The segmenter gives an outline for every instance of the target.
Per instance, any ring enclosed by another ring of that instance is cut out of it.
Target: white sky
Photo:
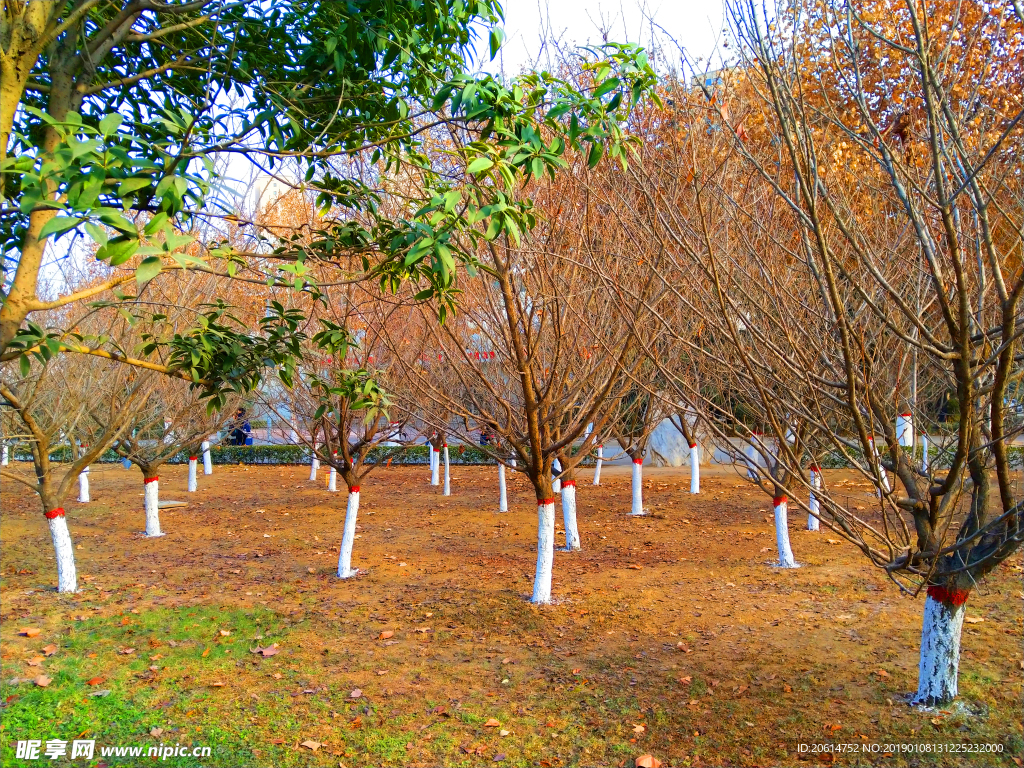
[[[607,31],[608,41],[640,43],[650,50],[652,33],[663,42],[659,51],[655,50],[655,64],[662,73],[671,66],[681,67],[677,44],[685,49],[691,61],[701,58],[702,69],[713,54],[723,26],[723,0],[651,0],[642,4],[635,0],[507,0],[504,4],[505,16],[505,44],[494,62],[487,62],[486,40],[481,43],[482,69],[497,73],[503,68],[506,75],[513,75],[534,63],[545,69],[556,58],[549,51],[538,54],[544,37],[559,39],[565,48],[602,42],[602,31]],[[711,69],[718,65],[713,61]]]

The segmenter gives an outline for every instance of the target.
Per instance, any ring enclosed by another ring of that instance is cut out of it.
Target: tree
[[[840,4],[823,0],[788,9],[767,26],[751,3],[732,6],[732,25],[745,57],[734,73],[735,92],[690,91],[674,137],[659,144],[635,178],[650,200],[667,201],[648,221],[652,239],[671,244],[699,278],[697,291],[679,295],[709,327],[721,376],[718,392],[692,396],[719,413],[736,394],[770,435],[761,441],[778,467],[771,480],[792,502],[813,492],[815,503],[797,502],[851,542],[908,593],[926,592],[917,703],[943,704],[956,696],[960,630],[970,589],[1020,546],[1024,533],[1009,477],[1006,395],[1022,371],[1018,337],[1022,291],[1019,156],[1024,112],[1009,94],[1018,89],[1024,45],[1020,19],[975,3],[899,4]],[[906,434],[935,413],[923,392],[950,391],[957,413],[940,458],[919,461]],[[817,469],[825,458],[845,461],[876,486],[881,508],[849,510]]]

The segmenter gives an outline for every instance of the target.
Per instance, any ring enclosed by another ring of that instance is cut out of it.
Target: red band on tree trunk
[[[158,481],[158,476],[153,476],[155,477],[148,478],[144,478],[144,484],[148,484],[149,483]]]
[[[902,416],[900,417],[907,418],[912,417],[912,414],[910,413],[904,413],[900,415]]]
[[[812,464],[809,468],[810,472],[820,473],[820,466],[816,464]]]
[[[937,601],[954,606],[959,606],[965,604],[969,595],[969,590],[952,589],[942,586],[929,586],[927,590],[927,595]]]
[[[58,517],[65,517],[65,510],[62,508],[56,508],[43,514],[48,519],[52,520]]]
[[[189,459],[189,461],[197,461],[198,456],[190,456]]]
[[[696,442],[692,442],[688,445],[691,449],[696,448],[698,444]]]
[[[539,505],[543,506],[556,503],[553,497],[551,498],[543,499],[539,499],[538,502]]]
[[[641,465],[643,462],[643,458],[634,458],[633,461],[634,464]]]
[[[787,495],[781,495],[773,498],[773,506],[778,507],[779,505],[787,503],[788,499]]]
[[[599,448],[603,449],[603,444],[600,444],[596,447]]]
[[[352,486],[350,487],[349,488],[349,492],[352,493],[359,493],[360,489],[360,486]]]
[[[572,487],[576,487],[576,482],[573,480],[567,480],[562,483],[563,488]]]

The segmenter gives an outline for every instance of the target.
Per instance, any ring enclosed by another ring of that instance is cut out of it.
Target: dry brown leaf
[[[45,656],[51,656],[57,652],[58,648],[59,647],[55,644],[50,643],[42,649]]]
[[[661,768],[661,761],[649,754],[646,754],[636,758],[635,763],[636,768]]]
[[[275,655],[279,653],[279,647],[277,643],[275,643],[270,646],[263,648],[258,651],[263,657],[267,657]]]
[[[149,732],[151,736],[155,737],[159,737],[163,732],[163,728],[154,727]]]
[[[313,752],[317,752],[322,745],[321,743],[313,740],[302,741],[300,745],[309,749]]]
[[[94,677],[85,682],[88,685],[93,686],[101,684],[105,679],[102,677]]]
[[[30,666],[40,666],[43,660],[43,656],[37,656],[25,661]]]
[[[22,628],[18,630],[18,634],[25,636],[30,638],[35,637],[41,634],[41,630],[37,628]]]
[[[636,564],[632,564],[627,566],[628,569],[640,570],[644,567]]]
[[[211,688],[212,687],[224,687],[225,683],[221,681],[217,681],[210,683]]]
[[[632,729],[633,733],[637,734],[641,734],[645,733],[646,729],[645,725],[641,724],[634,724]]]
[[[361,689],[357,688],[350,691],[350,698],[357,699],[362,697],[362,693]]]
[[[978,617],[965,617],[964,621],[967,623],[972,624],[984,622],[984,618]]]
[[[381,632],[378,638],[381,640],[388,639],[394,636],[394,632],[390,630],[386,630]]]
[[[227,637],[231,635],[231,631],[222,629],[218,631],[221,637]]]
[[[52,681],[52,679],[45,675],[38,675],[33,681],[37,686],[42,687],[47,687]]]
[[[881,678],[889,678],[890,674],[886,670],[882,669],[875,670],[875,674]]]
[[[500,727],[500,722],[494,718],[490,718],[484,723],[484,727]]]

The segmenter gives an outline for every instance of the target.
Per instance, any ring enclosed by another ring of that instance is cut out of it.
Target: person
[[[243,446],[247,444],[247,439],[251,434],[251,426],[249,422],[246,418],[246,409],[241,407],[236,412],[233,422],[233,426],[231,431],[232,445],[239,446]]]

